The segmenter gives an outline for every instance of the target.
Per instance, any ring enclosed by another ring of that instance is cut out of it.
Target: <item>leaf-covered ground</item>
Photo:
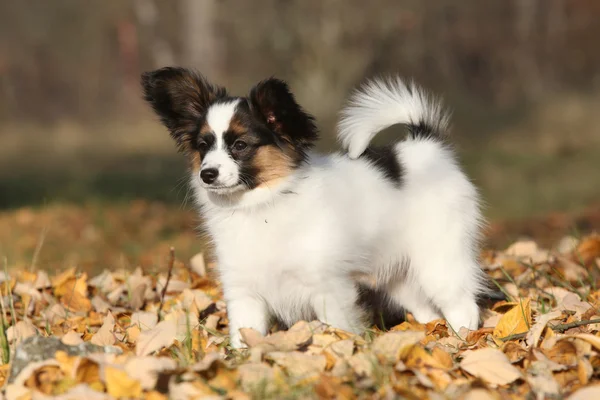
[[[1,276],[0,379],[6,398],[62,398],[66,399],[141,398],[157,399],[220,398],[244,399],[283,398],[459,398],[472,399],[547,398],[600,399],[600,236],[564,237],[545,250],[533,241],[520,240],[501,250],[485,250],[482,255],[486,271],[510,301],[496,303],[485,311],[483,328],[473,332],[452,332],[442,319],[422,326],[407,315],[407,321],[384,332],[373,329],[358,337],[314,321],[300,322],[287,331],[275,331],[265,338],[251,329],[242,332],[250,350],[237,352],[228,347],[228,322],[213,264],[204,262],[189,213],[141,202],[116,208],[55,206],[40,210],[23,209],[0,214],[0,251],[6,263]],[[175,247],[175,259],[168,248]]]

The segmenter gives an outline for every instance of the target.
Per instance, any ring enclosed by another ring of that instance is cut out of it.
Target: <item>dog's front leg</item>
[[[318,294],[314,296],[312,303],[317,319],[333,327],[349,332],[359,334],[364,330],[364,314],[357,304],[357,291],[353,283],[343,279],[336,279],[338,280],[331,279],[332,286],[326,291]]]
[[[237,295],[228,299],[227,304],[227,310],[229,322],[230,342],[232,346],[237,349],[242,348],[247,346],[241,340],[240,328],[251,328],[256,330],[263,335],[266,335],[268,327],[268,322],[267,307],[263,300],[254,296],[247,294]]]

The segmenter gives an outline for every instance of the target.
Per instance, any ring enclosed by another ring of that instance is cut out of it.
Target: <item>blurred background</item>
[[[173,241],[173,234],[184,228],[191,232],[195,223],[191,206],[185,206],[184,160],[177,154],[166,132],[141,99],[138,76],[143,71],[170,65],[194,67],[235,94],[245,94],[256,81],[272,75],[288,80],[300,103],[316,116],[323,135],[322,150],[336,149],[334,137],[337,114],[351,89],[370,76],[397,74],[411,78],[442,97],[453,112],[453,136],[465,168],[484,193],[487,214],[503,235],[515,221],[529,220],[540,227],[527,232],[541,235],[551,228],[591,230],[599,225],[600,179],[600,1],[596,0],[439,0],[431,2],[411,0],[339,0],[52,0],[0,0],[0,210],[0,220],[11,226],[0,230],[0,252],[13,256],[21,246],[34,259],[42,237],[50,236],[52,221],[59,226],[78,226],[69,243],[102,241],[137,257],[144,253],[146,242],[139,239]],[[114,235],[128,234],[126,243]],[[57,242],[68,236],[55,234]]]

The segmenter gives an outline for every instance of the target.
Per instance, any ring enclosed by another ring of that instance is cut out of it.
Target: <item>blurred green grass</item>
[[[597,96],[587,97],[565,96],[535,108],[514,107],[500,112],[486,111],[481,107],[455,99],[448,102],[456,106],[453,117],[452,141],[468,174],[480,189],[485,203],[485,213],[491,220],[529,218],[557,211],[577,212],[592,204],[600,204],[600,117],[596,111],[600,101]],[[57,203],[83,203],[88,202],[123,203],[140,198],[178,206],[185,202],[188,190],[185,159],[177,153],[169,135],[148,109],[135,119],[112,119],[99,124],[82,124],[69,121],[46,126],[21,123],[0,127],[0,210]],[[336,150],[333,121],[321,121],[322,138],[318,148],[323,151]],[[375,143],[384,143],[403,135],[402,127],[392,127],[376,137]]]

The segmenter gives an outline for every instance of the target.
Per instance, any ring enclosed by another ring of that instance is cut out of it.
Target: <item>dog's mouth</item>
[[[223,195],[227,195],[235,193],[240,191],[244,189],[245,186],[242,184],[235,184],[237,185],[227,186],[205,186],[205,189],[209,192],[213,194]]]

